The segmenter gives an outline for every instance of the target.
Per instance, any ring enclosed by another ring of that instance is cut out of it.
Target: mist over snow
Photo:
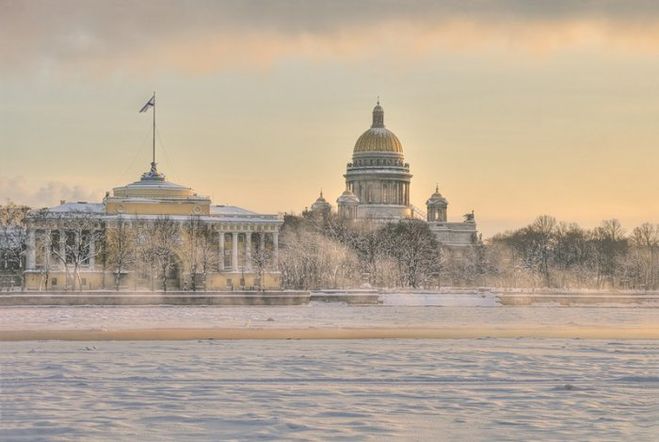
[[[20,205],[25,205],[36,208],[53,206],[59,203],[60,200],[75,201],[86,201],[93,202],[100,201],[103,195],[102,191],[95,189],[90,189],[86,186],[69,184],[58,181],[47,181],[40,183],[31,183],[21,176],[10,177],[0,176],[0,203],[4,203],[10,201]]]

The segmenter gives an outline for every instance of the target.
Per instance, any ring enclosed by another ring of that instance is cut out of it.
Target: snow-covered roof
[[[103,214],[105,211],[104,204],[100,203],[92,203],[79,201],[77,202],[66,202],[57,206],[47,209],[52,213],[94,213]]]
[[[252,211],[235,206],[227,205],[215,205],[210,207],[210,214],[200,216],[199,220],[210,222],[243,223],[270,224],[272,223],[281,224],[282,220],[280,216],[275,214],[259,214]],[[48,209],[48,213],[52,216],[74,216],[82,214],[93,214],[105,220],[111,220],[122,216],[144,220],[156,220],[163,215],[128,215],[106,214],[104,203],[72,202],[67,202]],[[167,217],[173,221],[182,222],[189,220],[191,215],[171,215]]]
[[[215,216],[222,215],[258,215],[255,212],[235,206],[227,205],[211,205],[210,208],[210,214]]]

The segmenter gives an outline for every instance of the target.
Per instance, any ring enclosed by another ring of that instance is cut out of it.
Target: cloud
[[[79,185],[72,185],[56,181],[50,181],[33,186],[28,184],[23,177],[0,177],[0,204],[9,201],[19,204],[23,204],[32,207],[42,207],[53,206],[59,203],[60,200],[97,202],[101,200],[103,192]]]
[[[37,0],[30,2],[0,0],[0,66],[4,71],[85,72],[104,74],[120,71],[175,69],[192,72],[204,72],[237,67],[260,68],[288,58],[359,60],[390,54],[418,57],[437,51],[501,50],[545,54],[560,50],[577,48],[659,53],[659,3],[653,1],[561,0],[530,2],[526,0],[472,1],[291,1],[199,1],[189,2],[168,0],[133,2],[121,1],[91,2],[80,0]]]

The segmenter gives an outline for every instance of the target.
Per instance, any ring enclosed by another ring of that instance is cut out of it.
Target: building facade
[[[235,206],[213,205],[208,197],[198,195],[190,188],[167,181],[152,162],[151,170],[134,183],[115,188],[99,203],[61,201],[61,205],[32,213],[28,218],[25,281],[26,289],[62,289],[76,287],[82,290],[110,289],[114,288],[151,289],[189,289],[224,290],[280,287],[280,278],[277,269],[279,229],[283,222],[282,216],[258,214]],[[122,240],[124,249],[135,248],[128,260],[128,250],[121,250]],[[126,263],[119,265],[123,252],[126,256]],[[154,260],[150,270],[143,262]],[[160,270],[163,282],[154,275]],[[160,230],[167,234],[158,235]]]
[[[473,212],[464,216],[464,222],[448,222],[447,217],[448,201],[440,194],[438,187],[426,204],[427,214],[411,205],[410,190],[412,176],[409,164],[405,162],[402,143],[394,133],[384,126],[384,110],[378,101],[372,113],[372,125],[357,140],[353,150],[352,161],[347,164],[345,175],[345,191],[337,198],[337,210],[340,217],[345,219],[371,221],[377,223],[394,222],[413,218],[426,220],[437,239],[443,245],[453,247],[465,247],[476,243],[478,239],[477,229]],[[317,200],[312,207],[312,213],[315,207],[327,211],[328,207]]]

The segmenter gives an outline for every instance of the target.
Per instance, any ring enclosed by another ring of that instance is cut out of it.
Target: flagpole
[[[155,150],[156,140],[155,142],[156,136],[155,132],[156,130],[156,109],[155,92],[154,90],[153,99],[153,130],[152,151],[152,163],[154,170],[156,166],[156,157]]]

